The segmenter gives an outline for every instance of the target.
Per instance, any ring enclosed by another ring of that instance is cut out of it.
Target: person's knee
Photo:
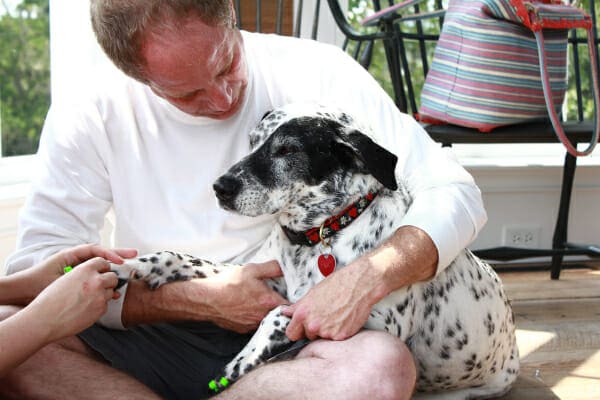
[[[365,390],[374,398],[385,400],[390,399],[398,400],[403,399],[410,399],[415,386],[416,376],[416,370],[413,358],[407,346],[398,338],[382,332],[369,331],[362,333],[360,340],[361,353],[365,358],[360,371],[363,382],[367,383]]]
[[[65,338],[47,345],[43,347],[34,354],[27,360],[8,373],[4,376],[0,378],[0,398],[5,399],[19,399],[35,397],[32,391],[36,392],[36,387],[32,383],[32,379],[44,375],[43,368],[52,367],[58,365],[64,357],[66,352],[78,353],[90,357],[92,360],[95,356],[91,350],[78,338],[74,336]]]
[[[30,392],[33,388],[30,384],[29,376],[36,370],[43,365],[50,365],[55,353],[59,351],[59,344],[53,343],[42,348],[35,353],[35,364],[27,360],[5,375],[0,380],[0,397],[8,399],[19,399],[31,397]]]

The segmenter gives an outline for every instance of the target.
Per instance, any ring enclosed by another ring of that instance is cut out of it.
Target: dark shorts
[[[197,399],[209,397],[211,393],[207,385],[210,380],[215,378],[221,370],[245,345],[250,340],[251,335],[240,335],[220,328],[210,323],[184,322],[173,324],[142,325],[125,331],[110,329],[95,325],[78,335],[81,339],[105,358],[109,364],[141,381],[165,399]]]

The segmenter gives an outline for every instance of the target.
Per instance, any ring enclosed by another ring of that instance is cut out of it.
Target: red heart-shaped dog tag
[[[336,260],[334,256],[330,254],[321,254],[318,258],[318,267],[323,276],[327,277],[329,275],[335,270],[336,264]]]

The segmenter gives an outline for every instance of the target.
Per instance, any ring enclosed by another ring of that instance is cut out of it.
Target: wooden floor
[[[517,327],[517,337],[521,360],[521,373],[514,388],[501,400],[547,400],[551,399],[572,400],[580,399],[595,400],[600,399],[600,269],[595,269],[562,270],[561,279],[557,281],[550,280],[548,272],[517,272],[500,274],[508,294],[512,301]]]

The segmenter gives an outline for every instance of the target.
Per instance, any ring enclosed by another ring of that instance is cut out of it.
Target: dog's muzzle
[[[227,174],[220,177],[213,185],[213,189],[221,207],[225,209],[231,210],[235,210],[234,202],[241,189],[242,185],[241,181],[233,176],[228,174]]]

